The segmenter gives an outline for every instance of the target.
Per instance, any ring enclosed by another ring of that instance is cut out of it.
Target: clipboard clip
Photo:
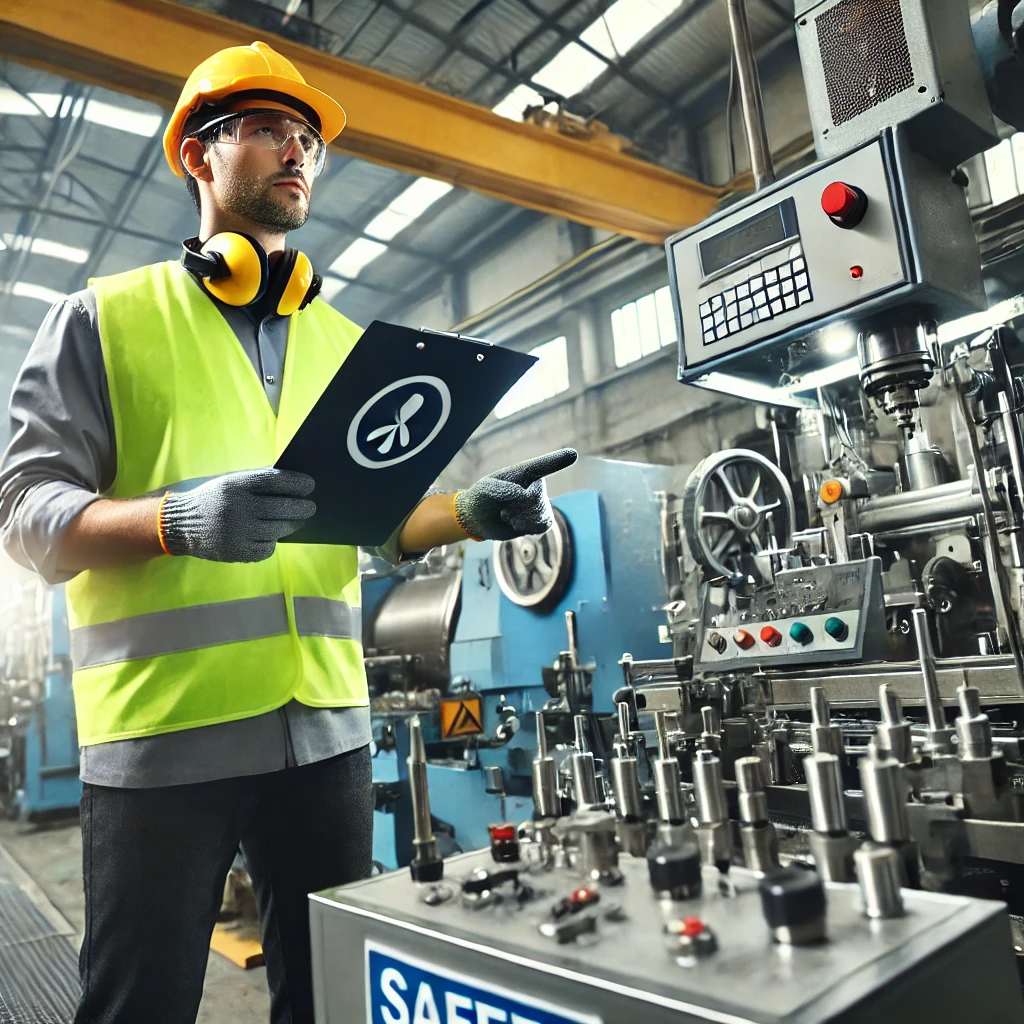
[[[494,343],[485,339],[478,338],[454,332],[438,330],[420,326],[419,331],[422,333],[437,335],[494,347]]]

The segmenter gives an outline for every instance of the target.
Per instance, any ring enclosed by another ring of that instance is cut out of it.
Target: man
[[[219,51],[190,76],[164,138],[173,172],[185,177],[201,215],[199,239],[239,231],[264,287],[250,303],[228,294],[249,272],[239,263],[225,284],[170,262],[99,280],[50,309],[11,394],[12,440],[0,470],[0,523],[7,552],[51,582],[67,582],[83,785],[81,815],[86,918],[78,1024],[184,1024],[195,1020],[224,879],[240,844],[253,879],[260,909],[274,1023],[313,1021],[306,897],[310,891],[366,876],[370,866],[372,822],[369,709],[359,641],[357,552],[345,547],[276,544],[316,511],[310,477],[268,468],[356,341],[360,330],[309,292],[310,274],[295,284],[295,250],[285,250],[286,233],[304,224],[326,144],[344,127],[345,112],[265,43]],[[392,561],[468,537],[502,539],[544,531],[552,522],[542,476],[576,461],[565,449],[487,477],[463,493],[425,497],[380,553]]]

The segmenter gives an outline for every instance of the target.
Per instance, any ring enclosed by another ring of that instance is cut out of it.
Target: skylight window
[[[93,123],[144,137],[153,137],[160,129],[163,118],[161,113],[148,113],[130,109],[92,99],[90,99],[84,113],[85,119]]]
[[[45,256],[77,264],[83,264],[88,259],[89,251],[78,247],[70,246],[54,240],[41,238],[33,238],[29,246],[31,254]],[[25,236],[6,233],[0,242],[0,248],[10,248],[15,251],[23,250],[27,242]]]
[[[44,286],[20,281],[14,283],[11,289],[12,294],[19,297],[34,299],[52,304],[66,298],[66,293]]]
[[[385,241],[391,239],[420,216],[437,201],[453,189],[451,184],[434,179],[421,177],[407,188],[366,226],[366,234]]]
[[[319,295],[325,301],[330,302],[343,290],[347,287],[347,283],[338,278],[328,277],[324,277]]]
[[[569,378],[566,339],[563,335],[532,349],[529,354],[536,356],[538,360],[506,394],[495,408],[495,416],[500,419],[547,400],[569,389]]]
[[[493,112],[503,117],[517,121],[522,120],[523,113],[527,107],[542,105],[543,97],[535,90],[524,84],[520,84],[498,104],[493,108]]]
[[[570,42],[546,65],[533,76],[533,80],[542,86],[567,97],[575,95],[596,79],[606,66],[602,60],[575,42]]]
[[[152,137],[160,130],[163,115],[133,110],[90,98],[86,105],[83,116],[89,122],[145,137]],[[81,101],[72,105],[61,94],[32,92],[26,96],[8,87],[0,87],[0,114],[55,117],[59,111],[62,117],[80,113]]]
[[[385,244],[366,238],[359,238],[352,243],[334,260],[329,269],[335,273],[345,277],[352,278],[358,276],[362,269],[388,249]]]
[[[581,40],[611,60],[623,55],[680,6],[683,0],[618,0],[580,35]]]

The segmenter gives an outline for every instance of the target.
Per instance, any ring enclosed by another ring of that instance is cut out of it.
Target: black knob
[[[763,911],[767,923],[772,929],[797,927],[821,920],[825,913],[825,892],[820,876],[814,871],[788,868],[762,878],[759,885]]]
[[[647,854],[650,880],[653,889],[659,893],[668,893],[673,899],[689,899],[699,894],[701,890],[701,864],[699,848],[694,841],[678,847],[656,847]]]

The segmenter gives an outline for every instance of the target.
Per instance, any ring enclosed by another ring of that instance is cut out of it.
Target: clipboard
[[[281,542],[373,546],[384,544],[508,390],[538,359],[479,339],[374,321],[368,326],[276,463],[277,468],[303,471],[315,479],[316,515]]]

